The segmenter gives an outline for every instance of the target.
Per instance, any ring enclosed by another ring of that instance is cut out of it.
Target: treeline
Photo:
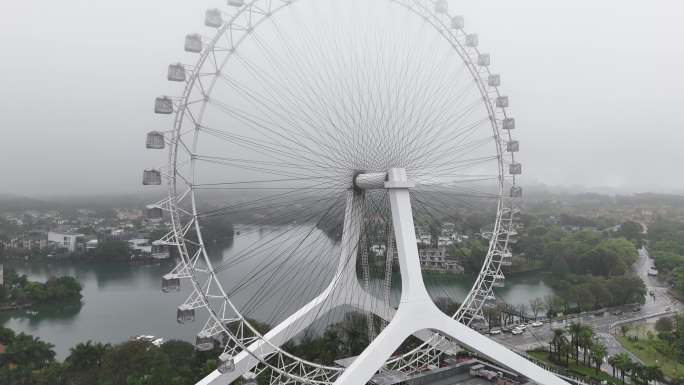
[[[513,247],[514,253],[523,255],[528,259],[542,264],[544,269],[552,274],[554,278],[546,282],[554,288],[556,296],[546,300],[548,314],[564,313],[589,310],[632,303],[644,303],[646,288],[642,280],[632,273],[632,266],[638,259],[637,245],[641,243],[641,226],[628,221],[613,231],[579,230],[573,231],[560,226],[548,226],[538,225],[527,228],[520,236],[518,241]]]
[[[200,352],[190,343],[172,340],[158,347],[146,341],[130,341],[115,345],[88,342],[79,344],[71,348],[69,356],[62,362],[56,361],[52,345],[26,334],[16,334],[11,330],[0,326],[0,343],[6,347],[5,355],[0,353],[0,385],[184,385],[196,383],[218,367],[217,357],[223,352],[217,342],[213,351]],[[364,350],[368,343],[367,323],[365,315],[358,313],[348,313],[343,320],[327,327],[323,334],[307,333],[297,341],[290,341],[283,346],[286,351],[310,361],[333,366],[335,360],[356,356]],[[402,345],[403,352],[418,346],[419,340],[412,337]],[[251,324],[263,334],[270,329],[269,325],[250,320]],[[269,383],[267,378],[260,378],[259,383]]]
[[[7,385],[164,385],[184,385],[195,383],[215,369],[217,365],[216,358],[220,352],[198,352],[191,343],[179,341],[169,341],[158,347],[148,342],[138,341],[131,341],[116,345],[87,342],[78,344],[72,348],[69,355],[63,363],[56,361],[52,345],[24,333],[16,335],[12,330],[0,327],[0,343],[5,346],[5,353],[0,355],[0,385]]]
[[[6,269],[4,272],[4,285],[0,287],[0,304],[13,306],[34,305],[67,301],[77,301],[81,299],[81,294],[82,286],[75,278],[66,276],[57,278],[51,276],[45,283],[29,281],[26,275],[19,275],[12,269]]]
[[[650,254],[660,275],[667,281],[673,285],[680,294],[684,294],[684,223],[660,218],[649,227],[648,237]]]
[[[527,228],[513,248],[515,253],[524,254],[528,259],[542,261],[545,266],[559,274],[589,274],[597,276],[609,276],[622,275],[628,272],[638,257],[637,240],[627,238],[619,230],[612,234],[608,232],[601,232],[593,230],[567,230],[559,226],[550,226],[537,225]]]

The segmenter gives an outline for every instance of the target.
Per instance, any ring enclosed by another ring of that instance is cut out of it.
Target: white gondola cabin
[[[148,169],[150,170],[144,170],[143,175],[143,185],[161,185],[162,181],[161,172],[158,170],[152,169]]]
[[[510,140],[512,141],[507,142],[507,152],[513,153],[518,152],[519,152],[519,141],[514,140]]]
[[[505,276],[502,274],[498,274],[494,276],[494,279],[492,283],[493,286],[496,287],[500,288],[505,287]]]
[[[242,384],[245,385],[258,385],[256,373],[255,375],[253,372],[246,372],[242,377]]]
[[[447,0],[437,0],[435,3],[435,12],[443,14],[448,12],[448,4]]]
[[[488,85],[492,87],[496,87],[500,86],[501,82],[501,79],[499,74],[490,74],[488,77]]]
[[[183,324],[187,322],[193,322],[195,318],[195,309],[194,309],[188,305],[182,305],[177,308],[177,321],[179,324]]]
[[[167,274],[162,277],[162,290],[164,293],[168,293],[172,291],[180,291],[180,279],[177,275],[173,274]]]
[[[512,175],[518,175],[522,174],[522,166],[521,164],[516,162],[517,163],[511,163],[509,166],[509,173]]]
[[[485,53],[482,53],[478,55],[478,65],[484,67],[489,66],[491,61],[490,55]]]
[[[199,351],[209,351],[213,349],[215,344],[213,339],[211,335],[204,331],[202,331],[196,335],[196,349]]]
[[[522,187],[518,186],[514,186],[511,188],[510,195],[513,198],[521,198],[523,195],[523,191]]]
[[[244,6],[244,0],[228,0],[227,3],[230,6],[236,7],[240,7]]]
[[[152,205],[148,205],[145,209],[145,216],[148,220],[155,221],[161,220],[163,217],[163,211],[161,207],[156,206]]]
[[[451,21],[451,27],[454,29],[461,30],[463,29],[465,25],[464,21],[464,17],[460,15],[456,16],[454,16]]]
[[[146,141],[146,149],[165,149],[165,139],[163,134],[157,131],[152,131],[147,134]]]
[[[215,8],[213,9],[208,9],[205,14],[205,25],[209,27],[216,28],[220,28],[223,24],[223,18],[220,10]]]
[[[203,44],[202,41],[202,37],[198,34],[188,34],[185,38],[185,43],[184,48],[186,52],[198,53],[202,51]]]
[[[513,118],[505,118],[502,122],[502,128],[505,130],[511,130],[515,129],[516,125],[515,124],[515,119]]]
[[[181,82],[185,82],[187,78],[186,77],[186,73],[184,65],[181,63],[177,63],[173,64],[170,64],[168,68],[167,77],[169,81]]]
[[[172,99],[167,96],[162,96],[155,99],[155,103],[154,112],[158,114],[171,114],[174,112],[173,103]]]
[[[233,356],[228,353],[224,352],[219,357],[219,362],[218,371],[223,374],[235,371],[235,361]]]
[[[477,47],[479,43],[479,38],[477,34],[467,34],[465,40],[465,45],[469,47]]]
[[[500,108],[505,108],[509,106],[509,101],[508,96],[500,96],[496,98],[496,106]]]

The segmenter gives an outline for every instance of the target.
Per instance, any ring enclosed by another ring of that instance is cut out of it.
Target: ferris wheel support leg
[[[568,385],[568,383],[551,373],[537,366],[503,346],[443,314],[432,301],[425,288],[420,267],[409,193],[410,184],[403,169],[393,169],[388,171],[388,177],[384,187],[390,190],[390,201],[402,279],[402,294],[400,306],[393,320],[378,338],[359,356],[353,362],[336,381],[334,385],[355,385],[367,383],[377,371],[381,369],[386,361],[409,335],[420,330],[433,329],[453,338],[463,345],[540,384],[547,385]]]

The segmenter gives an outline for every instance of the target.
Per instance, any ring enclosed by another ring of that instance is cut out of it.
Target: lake
[[[69,348],[77,343],[89,340],[116,343],[125,341],[132,336],[150,334],[169,339],[183,339],[191,342],[203,323],[201,319],[191,324],[179,325],[176,321],[176,308],[190,294],[187,285],[178,293],[162,293],[160,289],[161,277],[173,267],[171,262],[156,266],[131,266],[116,262],[78,263],[74,262],[48,263],[5,262],[5,268],[14,268],[21,274],[27,274],[31,280],[44,281],[50,276],[60,276],[67,275],[76,277],[83,286],[83,298],[80,305],[48,306],[39,309],[38,314],[30,314],[24,311],[0,314],[0,322],[15,331],[28,333],[54,344],[59,359],[63,359],[69,354]],[[530,275],[507,279],[507,286],[498,291],[498,295],[507,302],[513,304],[528,304],[530,300],[551,294],[552,290],[536,275]],[[264,227],[258,229],[250,228],[236,228],[241,234],[217,257],[215,263],[232,260],[237,255],[242,255],[256,242],[273,237],[281,232],[280,228]],[[431,277],[427,286],[434,297],[449,297],[460,302],[465,297],[473,281],[470,276],[446,276]],[[274,318],[272,310],[276,304],[291,300],[276,292],[270,300],[251,312],[249,316],[270,324],[294,310],[281,307],[283,313]],[[257,265],[261,256],[256,256],[221,273],[222,282],[238,282],[248,269]],[[307,290],[321,286],[326,275],[312,277]],[[238,293],[238,302],[247,301],[255,288]],[[290,308],[309,300],[301,297]]]

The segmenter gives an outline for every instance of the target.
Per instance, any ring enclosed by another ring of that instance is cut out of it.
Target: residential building
[[[77,249],[77,244],[84,235],[78,233],[63,231],[49,231],[47,240],[49,245],[53,245],[57,247],[66,249],[70,252],[75,252]]]

